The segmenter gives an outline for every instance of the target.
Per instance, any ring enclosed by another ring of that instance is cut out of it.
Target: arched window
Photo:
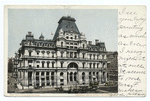
[[[63,76],[63,72],[62,73],[61,71],[60,76]]]
[[[63,47],[63,42],[61,42],[61,47]]]
[[[78,68],[78,65],[75,63],[70,63],[68,66],[68,68]]]
[[[74,76],[74,81],[76,81],[76,80],[77,76],[76,78],[77,74],[75,71]]]
[[[70,76],[70,81],[73,81],[72,76],[73,78],[73,73],[71,71]]]
[[[77,39],[77,36],[75,34],[75,39]]]
[[[82,76],[82,81],[85,81],[85,73],[83,71]]]

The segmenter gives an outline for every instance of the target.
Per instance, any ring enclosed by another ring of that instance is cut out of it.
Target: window
[[[83,53],[83,59],[85,54],[86,53]]]
[[[92,65],[90,62],[90,67],[91,69],[91,65]]]
[[[74,76],[74,81],[76,81],[76,79],[77,73],[75,71]]]
[[[77,45],[77,43],[74,43],[74,45]]]
[[[52,62],[52,68],[54,68],[54,62]]]
[[[73,52],[70,52],[70,58],[73,58]]]
[[[95,63],[93,63],[93,68],[95,68]]]
[[[44,68],[44,62],[42,62],[42,68]]]
[[[95,61],[95,55],[94,53],[93,58]]]
[[[37,52],[37,55],[39,55],[39,52]]]
[[[81,63],[83,64],[83,69],[85,64],[85,63]]]
[[[69,39],[68,35],[66,38],[67,39]]]
[[[92,56],[90,53],[90,59],[91,61],[91,56]]]
[[[29,52],[29,56],[31,56],[31,52]]]
[[[73,37],[70,38],[73,39]]]
[[[63,47],[63,42],[61,42],[61,47]]]
[[[61,62],[61,68],[63,68],[63,62]]]
[[[75,40],[77,37],[78,36],[75,36]]]
[[[70,46],[71,49],[73,49],[73,46]]]
[[[54,58],[54,52],[52,52],[52,58]]]
[[[39,65],[37,65],[37,68],[39,68]]]
[[[83,50],[85,46],[83,43]]]
[[[76,49],[77,49],[77,47],[73,47]]]
[[[97,55],[97,60],[99,57],[99,55]]]
[[[63,82],[64,80],[65,79],[60,79],[60,82]]]
[[[73,45],[73,43],[70,43],[70,45]]]
[[[69,46],[66,47],[69,48]]]
[[[61,52],[61,57],[63,57],[63,52]]]
[[[63,72],[62,73],[61,71],[60,76],[63,76]]]
[[[74,54],[74,58],[77,58],[77,53],[75,52]]]
[[[44,72],[41,72],[41,75],[44,76]]]
[[[85,73],[83,71],[82,76],[82,80],[85,81]]]
[[[49,68],[49,62],[47,62],[47,68]]]
[[[97,64],[97,69],[99,65],[100,64]]]
[[[72,77],[73,75],[72,71],[70,74],[70,81],[73,81]]]

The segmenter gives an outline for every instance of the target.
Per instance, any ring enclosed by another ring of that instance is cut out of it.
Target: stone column
[[[70,82],[70,72],[68,72],[68,82]]]
[[[73,73],[72,76],[72,81],[74,81],[74,72],[71,73]]]
[[[32,86],[34,87],[35,82],[34,75],[34,70],[32,73]]]
[[[64,72],[64,85],[67,85],[67,72]]]
[[[25,71],[25,86],[28,86],[28,71]]]
[[[41,70],[39,73],[39,86],[41,86]]]
[[[107,71],[105,71],[105,83],[107,80]]]
[[[89,72],[85,72],[85,78],[87,85],[89,82]]]
[[[45,81],[45,86],[47,86],[46,74],[46,70],[44,73]]]
[[[50,87],[52,85],[51,82],[51,72],[49,72],[49,79]]]
[[[99,74],[99,82],[101,85],[102,81],[102,71],[100,71]]]
[[[54,86],[57,86],[57,74],[58,73],[54,72]]]

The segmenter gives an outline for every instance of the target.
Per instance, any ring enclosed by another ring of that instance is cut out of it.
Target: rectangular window
[[[63,63],[61,63],[61,68],[63,68]]]
[[[73,49],[73,46],[70,46],[71,49]]]
[[[52,62],[52,68],[54,68],[54,62]]]
[[[65,79],[60,79],[60,82],[63,82],[64,80]]]
[[[74,45],[77,45],[77,43],[74,43]]]
[[[63,57],[63,53],[61,53],[61,57]]]
[[[39,68],[39,65],[37,65],[37,68]]]
[[[42,68],[44,68],[44,63],[42,63]]]
[[[93,65],[93,68],[95,68],[95,62]]]
[[[31,56],[31,52],[29,52],[29,56]]]
[[[91,67],[91,62],[90,64],[90,69]]]
[[[100,64],[97,64],[97,69],[99,65]]]
[[[69,46],[66,47],[69,48]]]
[[[49,68],[49,63],[47,63],[47,68]]]
[[[83,69],[85,64],[86,63],[83,63]]]

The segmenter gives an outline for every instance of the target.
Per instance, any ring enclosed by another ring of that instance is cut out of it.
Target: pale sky
[[[68,15],[75,18],[76,20],[76,24],[79,30],[79,31],[84,33],[87,39],[87,41],[93,41],[91,42],[95,44],[95,39],[99,39],[100,41],[105,42],[105,44],[107,51],[117,51],[118,49],[118,36],[117,27],[118,13],[117,9],[84,9],[86,10],[80,9],[76,10],[70,9],[71,10],[63,9],[9,9],[8,12],[8,56],[11,57],[15,55],[15,52],[17,52],[20,46],[21,45],[19,45],[22,39],[25,38],[26,34],[30,31],[34,34],[34,38],[38,39],[42,32],[46,40],[47,39],[51,39],[54,37],[51,35],[51,31],[54,35],[55,33],[56,29],[57,28],[59,19],[63,16],[68,16]]]

